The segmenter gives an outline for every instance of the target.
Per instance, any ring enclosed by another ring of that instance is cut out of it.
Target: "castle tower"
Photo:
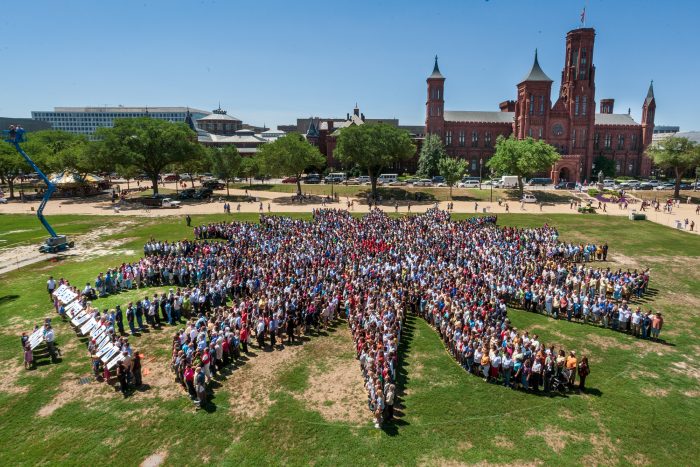
[[[536,49],[533,65],[530,71],[517,86],[517,100],[515,108],[515,115],[514,128],[516,137],[520,139],[531,137],[538,139],[547,137],[545,131],[548,126],[549,111],[551,107],[550,102],[552,80],[544,73],[539,64],[537,51]]]
[[[593,141],[595,118],[595,67],[593,63],[595,32],[594,28],[580,28],[568,32],[566,38],[566,48],[565,63],[563,68],[559,100],[563,105],[568,115],[567,142],[566,146],[568,154],[578,154],[582,155],[583,170],[584,178],[590,179],[593,156]]]
[[[653,80],[652,80],[649,87],[648,92],[643,105],[642,112],[642,119],[641,123],[642,127],[642,142],[645,147],[651,144],[654,127],[654,121],[656,105],[653,88]]]
[[[434,68],[432,73],[427,79],[426,125],[426,135],[431,134],[436,134],[442,138],[443,137],[444,121],[444,85],[445,79],[440,72],[438,65],[438,58],[436,54]]]

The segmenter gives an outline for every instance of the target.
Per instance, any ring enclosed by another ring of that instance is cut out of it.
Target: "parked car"
[[[166,182],[172,182],[180,180],[180,176],[177,174],[166,174],[163,176],[163,180]]]
[[[430,179],[421,179],[414,183],[414,187],[415,186],[429,187],[433,185],[432,180]]]
[[[359,184],[365,184],[370,183],[370,177],[368,176],[358,176],[357,179]]]
[[[7,198],[1,197],[0,198],[0,204],[7,204],[8,202]]]
[[[640,190],[653,190],[656,185],[652,185],[651,183],[647,182],[642,182],[637,189]]]
[[[681,182],[679,187],[680,187],[681,190],[688,190],[693,188],[693,186],[691,183]]]
[[[343,183],[346,185],[360,185],[360,181],[356,178],[352,178],[347,180]]]
[[[478,188],[479,186],[479,181],[477,180],[465,180],[467,181],[460,182],[457,186],[460,188]]]
[[[528,181],[527,185],[532,186],[540,185],[543,186],[549,185],[553,183],[552,179],[550,178],[533,178]]]
[[[308,174],[302,181],[307,184],[319,184],[321,183],[321,179],[320,175],[316,174]]]
[[[388,186],[406,186],[407,184],[407,182],[399,180],[396,181],[388,183]]]
[[[166,208],[180,208],[181,206],[181,202],[170,198],[164,198],[162,201],[161,207]]]
[[[192,199],[194,196],[197,190],[193,188],[190,188],[180,191],[178,195],[178,199]]]
[[[433,176],[432,179],[433,184],[438,185],[436,184],[445,183],[445,178],[442,176]]]
[[[537,201],[536,197],[534,195],[527,193],[525,193],[522,198],[521,201],[525,203],[536,203]]]
[[[668,182],[657,185],[655,188],[655,190],[660,190],[658,191],[665,190],[671,190],[675,188],[675,185],[672,183],[671,183]]]
[[[226,187],[225,183],[222,182],[216,179],[211,179],[204,181],[202,184],[203,187],[208,188],[214,190],[220,189],[224,189]]]
[[[282,183],[288,183],[293,184],[297,183],[297,177],[291,176],[283,179],[282,178]]]
[[[213,190],[208,188],[202,188],[198,190],[197,190],[193,196],[193,199],[206,199],[210,198],[213,194]]]
[[[558,189],[563,189],[568,190],[575,189],[576,187],[576,183],[574,182],[560,182],[553,188]]]
[[[160,207],[162,204],[163,200],[166,196],[161,194],[157,194],[149,197],[142,198],[140,201],[146,206],[151,207]]]

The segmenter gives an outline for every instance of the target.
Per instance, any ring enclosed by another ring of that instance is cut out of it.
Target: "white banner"
[[[96,355],[100,358],[105,355],[112,350],[114,346],[111,342],[107,341],[106,345],[105,343],[101,348],[100,347],[96,353]]]
[[[30,335],[29,338],[28,342],[30,346],[31,350],[33,350],[44,340],[43,329],[44,328],[39,328]]]
[[[119,362],[121,362],[125,358],[123,354],[124,353],[118,353],[117,356],[110,360],[106,367],[110,370],[111,370],[117,366]]]
[[[56,289],[53,294],[61,303],[65,305],[70,303],[77,298],[78,294],[71,290],[67,285],[63,284]]]
[[[65,311],[68,317],[72,319],[73,318],[79,314],[79,312],[83,311],[83,307],[80,303],[79,301],[74,301],[65,307]]]
[[[80,331],[81,335],[85,335],[93,329],[98,324],[96,320],[94,318],[90,318],[86,323],[81,326]]]

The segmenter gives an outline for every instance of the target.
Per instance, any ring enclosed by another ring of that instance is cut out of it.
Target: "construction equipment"
[[[50,236],[39,248],[40,253],[55,253],[67,250],[74,247],[74,242],[69,240],[66,235],[58,235],[43,215],[43,211],[49,199],[55,190],[55,186],[23,150],[20,145],[25,139],[25,130],[20,127],[11,126],[9,130],[3,131],[5,141],[13,145],[17,151],[47,185],[47,189],[37,210],[37,217]]]

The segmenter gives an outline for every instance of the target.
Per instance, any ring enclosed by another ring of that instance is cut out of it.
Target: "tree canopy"
[[[300,183],[301,175],[309,168],[320,169],[325,163],[325,159],[316,147],[311,144],[301,135],[297,133],[290,133],[274,141],[261,146],[257,156],[263,168],[267,174],[274,176],[292,175],[296,178],[297,190],[297,194],[301,194],[301,187]]]
[[[9,198],[14,198],[14,184],[16,179],[23,173],[27,173],[31,170],[29,166],[12,145],[0,142],[0,181],[4,184],[8,184],[9,194]]]
[[[202,153],[202,148],[197,141],[196,134],[184,123],[173,123],[161,120],[146,117],[129,119],[116,119],[112,128],[99,128],[96,134],[102,141],[103,147],[115,164],[136,167],[147,175],[152,183],[154,194],[158,193],[158,178],[165,168],[175,164],[184,163],[190,159],[200,157]]]
[[[404,130],[385,124],[363,124],[363,125],[344,127],[340,132],[334,154],[337,159],[347,166],[358,165],[367,172],[370,179],[373,199],[377,199],[376,186],[377,177],[384,168],[389,167],[402,160],[408,159],[415,154],[416,148],[410,139],[409,133]]]
[[[498,175],[514,175],[518,177],[519,192],[521,197],[523,193],[523,178],[530,177],[540,173],[549,171],[553,165],[560,157],[555,148],[543,141],[530,138],[519,140],[512,136],[508,138],[499,135],[496,142],[496,151],[486,164]]]
[[[450,189],[450,198],[452,198],[452,189],[455,183],[460,180],[467,169],[467,164],[465,160],[453,158],[445,157],[438,161],[438,171],[441,176],[444,177],[446,183]]]
[[[222,148],[213,147],[209,149],[209,155],[212,172],[220,179],[225,180],[227,191],[227,195],[230,195],[229,182],[235,178],[239,173],[242,163],[242,159],[236,147],[232,145],[228,145]]]
[[[689,170],[700,165],[700,146],[695,142],[684,137],[668,137],[659,141],[647,149],[647,154],[652,160],[657,165],[664,169],[673,169],[675,176],[674,198],[679,197],[681,179],[684,173]]]
[[[447,153],[446,152],[440,136],[434,134],[430,134],[425,139],[421,148],[419,158],[417,175],[427,178],[437,175],[440,171],[439,166],[439,162],[447,157]]]

